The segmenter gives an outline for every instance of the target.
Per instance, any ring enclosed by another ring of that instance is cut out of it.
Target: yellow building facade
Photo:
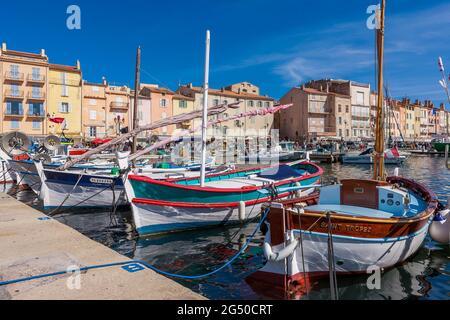
[[[83,134],[82,125],[83,121],[82,104],[82,76],[79,61],[76,66],[70,66],[51,64],[49,66],[48,104],[47,109],[47,114],[48,118],[47,125],[49,134],[59,135],[63,132],[66,137],[79,142],[82,138]],[[61,118],[65,119],[65,123],[59,124],[49,120],[53,118]]]
[[[41,138],[45,136],[47,132],[45,123],[47,104],[48,68],[48,59],[43,49],[39,54],[16,51],[8,49],[6,43],[3,43],[0,49],[0,93],[1,109],[0,132],[3,134],[15,131],[23,132],[32,138]]]
[[[175,94],[173,97],[173,102],[172,106],[173,110],[173,116],[191,112],[195,111],[195,109],[194,105],[195,99],[193,98],[184,96],[179,94]],[[175,129],[175,133],[180,130],[190,130],[195,129],[194,126],[194,120],[193,120],[180,124],[178,124]]]

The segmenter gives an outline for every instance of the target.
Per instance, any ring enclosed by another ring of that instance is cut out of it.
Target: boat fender
[[[267,260],[270,261],[275,262],[279,262],[284,260],[293,254],[298,245],[298,240],[295,240],[292,242],[287,246],[283,249],[278,252],[273,252],[271,245],[267,242],[264,243],[264,254]]]
[[[431,238],[435,241],[444,244],[450,244],[450,209],[446,209],[437,213],[431,225],[429,230]]]
[[[242,223],[243,222],[246,220],[246,205],[244,201],[240,201],[239,204],[239,219]]]
[[[297,198],[301,198],[302,194],[302,193],[300,189],[296,191],[295,195]],[[301,184],[298,182],[296,182],[295,185],[297,187],[301,187]]]

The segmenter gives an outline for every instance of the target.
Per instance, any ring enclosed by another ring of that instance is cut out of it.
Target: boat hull
[[[133,205],[133,213],[136,230],[140,235],[152,235],[162,233],[169,233],[208,227],[220,226],[240,223],[239,216],[239,207],[228,206],[222,207],[202,207],[194,208],[185,206],[185,207],[166,205],[147,204],[134,202]],[[253,218],[259,215],[261,210],[261,204],[257,204],[246,208],[246,217]]]
[[[446,145],[450,147],[450,142],[446,143],[442,142],[443,143],[434,143],[433,146],[434,149],[439,152],[445,152]]]
[[[115,204],[119,206],[126,205],[127,202],[124,190],[122,178],[118,177],[110,177],[102,175],[95,175],[73,172],[61,172],[50,170],[42,170],[41,174],[43,182],[41,192],[41,199],[43,200],[44,210],[51,210],[57,208],[66,208],[70,207],[83,208],[111,208]]]
[[[343,156],[342,159],[342,163],[347,164],[373,164],[374,162],[374,158],[370,156],[358,157],[360,156]],[[406,157],[402,156],[401,157],[395,158],[385,158],[384,163],[387,165],[400,165],[404,163],[406,159]]]
[[[227,189],[210,187],[201,188],[195,185],[184,185],[171,183],[167,181],[155,181],[145,177],[133,176],[126,179],[125,186],[128,198],[131,202],[134,221],[137,232],[141,235],[149,235],[157,233],[175,232],[202,227],[217,226],[246,220],[260,214],[262,204],[274,200],[280,200],[295,194],[295,192],[286,192],[275,195],[261,193],[261,189],[270,188],[270,185],[263,185],[256,187],[231,188]],[[307,186],[317,184],[321,177],[322,171],[319,167],[308,164],[303,164],[310,167],[311,173],[298,178],[287,179],[276,183],[272,188],[283,187],[291,187],[300,185]],[[208,176],[208,180],[231,175],[242,177],[253,170],[229,172],[220,175]],[[299,193],[303,195],[311,194],[314,188],[308,188]],[[189,178],[182,181],[190,182]]]
[[[8,160],[9,164],[12,170],[16,173],[17,177],[17,183],[21,186],[25,185],[32,189],[37,195],[41,188],[41,181],[38,174],[34,163],[26,161],[22,161]]]

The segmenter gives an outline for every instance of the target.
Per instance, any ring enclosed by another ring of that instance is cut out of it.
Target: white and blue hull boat
[[[119,206],[127,204],[123,184],[122,177],[109,174],[96,174],[94,173],[63,171],[44,169],[40,162],[36,162],[36,167],[42,184],[40,192],[40,197],[43,202],[44,210],[51,210],[57,208],[66,208],[70,207],[83,208],[110,208],[115,205]]]

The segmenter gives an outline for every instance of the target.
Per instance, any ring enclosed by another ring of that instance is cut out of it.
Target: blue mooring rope
[[[107,264],[92,266],[84,267],[77,270],[81,272],[95,269],[110,268],[108,267],[123,266],[137,264],[143,266],[160,274],[171,278],[175,278],[189,280],[195,280],[205,278],[213,275],[233,264],[235,260],[239,258],[244,251],[246,250],[260,228],[266,219],[270,209],[268,208],[264,213],[262,217],[260,222],[246,243],[236,255],[219,268],[211,272],[202,275],[194,276],[179,275],[163,271],[153,266],[141,261],[131,261]],[[67,274],[74,271],[69,271],[65,270],[67,271],[62,271],[18,279],[0,282],[0,286],[4,286],[22,282],[32,281],[33,280],[57,276]]]

